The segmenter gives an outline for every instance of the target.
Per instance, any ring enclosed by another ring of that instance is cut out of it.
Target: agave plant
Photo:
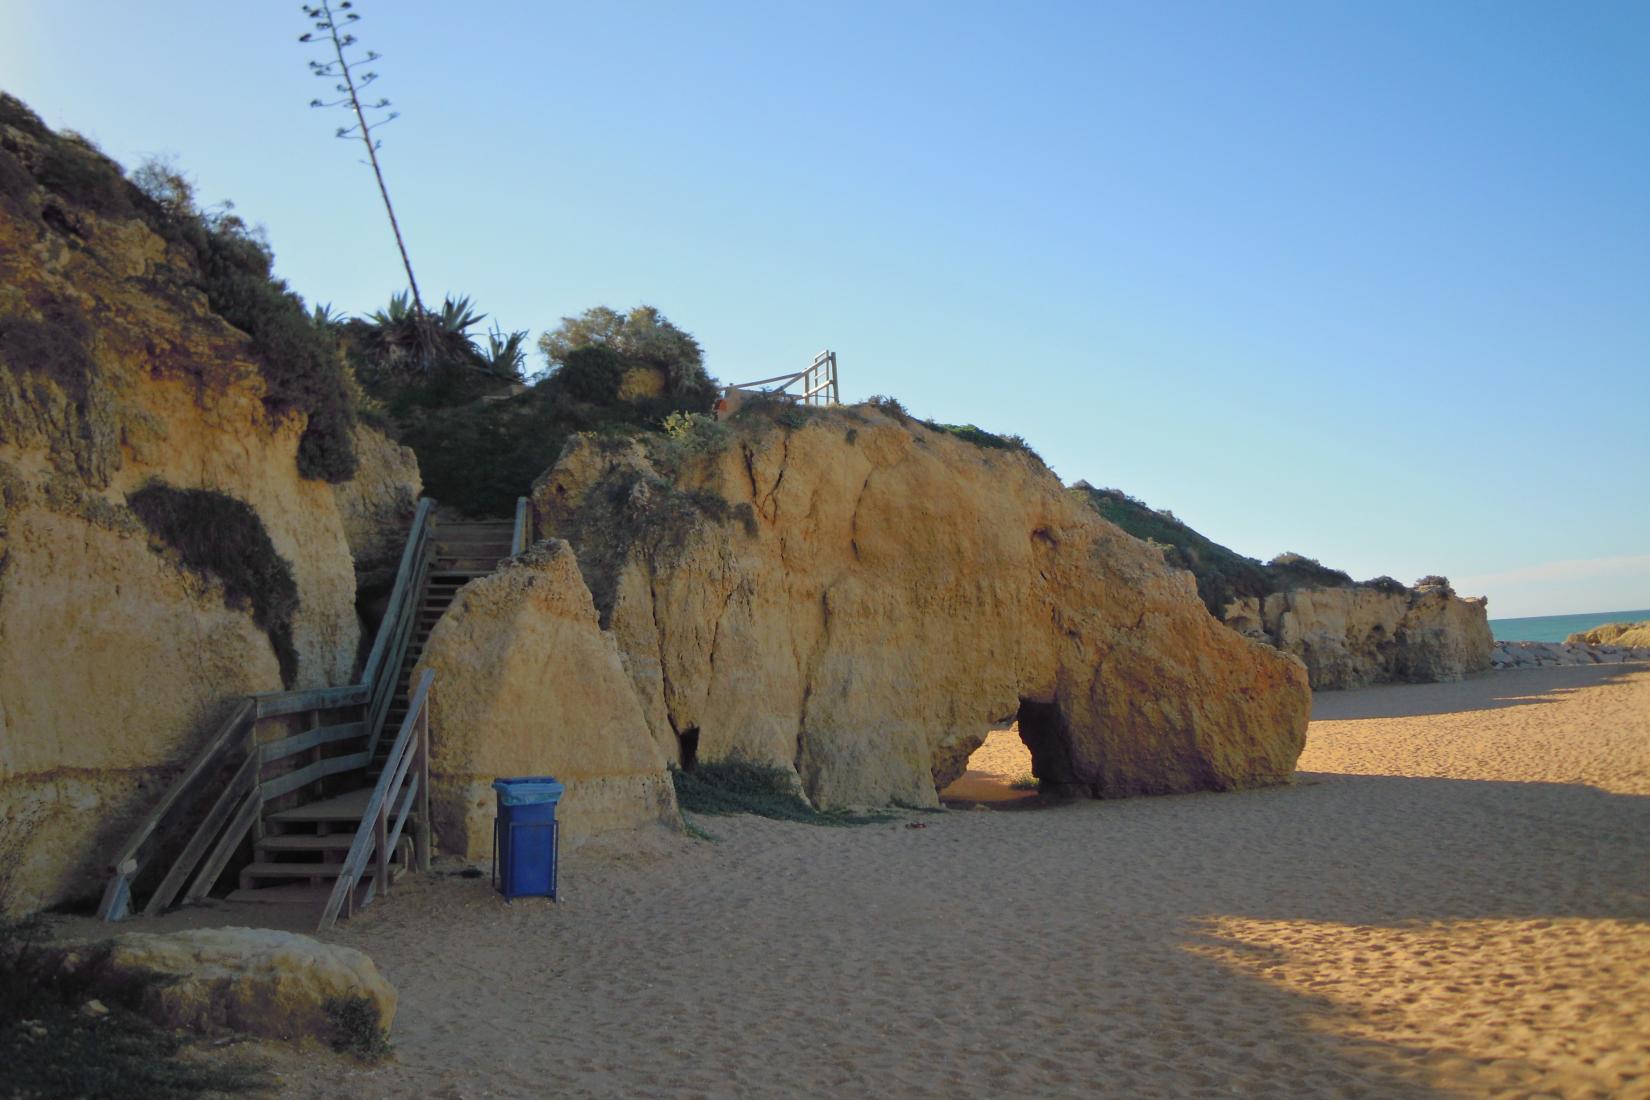
[[[331,303],[317,303],[312,307],[311,322],[318,329],[325,331],[335,331],[346,321],[346,315],[334,309]]]
[[[411,373],[426,372],[438,366],[468,366],[481,369],[479,352],[468,331],[486,316],[475,311],[468,297],[446,298],[440,311],[420,311],[409,292],[393,295],[385,310],[375,311],[368,319],[367,351],[376,367],[390,373]]]
[[[487,346],[481,353],[482,358],[491,372],[507,378],[521,378],[526,356],[525,342],[528,336],[527,330],[516,331],[501,339],[501,333],[496,329],[488,333]]]

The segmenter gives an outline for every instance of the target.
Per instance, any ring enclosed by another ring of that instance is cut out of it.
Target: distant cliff
[[[1586,631],[1570,634],[1564,643],[1591,646],[1612,646],[1628,648],[1650,647],[1650,621],[1638,622],[1619,622],[1603,624]]]
[[[1444,577],[1426,577],[1411,588],[1387,576],[1364,582],[1298,554],[1283,554],[1266,563],[1241,555],[1195,531],[1168,512],[1155,510],[1122,492],[1078,483],[1072,489],[1098,512],[1132,534],[1158,546],[1167,562],[1193,573],[1200,597],[1211,614],[1239,632],[1294,654],[1306,663],[1314,689],[1343,689],[1383,682],[1425,682],[1451,680],[1489,669],[1492,644],[1485,599],[1457,597]]]

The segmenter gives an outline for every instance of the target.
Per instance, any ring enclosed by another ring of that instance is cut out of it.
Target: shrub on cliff
[[[1176,518],[1171,512],[1152,509],[1145,503],[1117,489],[1098,489],[1081,480],[1072,488],[1102,516],[1137,538],[1163,545],[1166,562],[1193,573],[1201,601],[1217,618],[1232,600],[1242,597],[1263,597],[1275,590],[1274,580],[1261,563],[1213,542]]]
[[[151,533],[178,554],[185,567],[221,582],[226,605],[236,609],[250,609],[254,623],[268,635],[280,666],[283,683],[290,688],[297,674],[297,654],[293,639],[293,621],[299,605],[299,593],[290,564],[276,550],[256,512],[244,502],[220,492],[195,489],[180,489],[153,481],[128,497],[128,504]]]
[[[1285,552],[1274,557],[1267,565],[1267,570],[1273,579],[1277,590],[1283,590],[1301,587],[1348,587],[1354,584],[1350,574],[1324,566],[1316,560],[1293,552]]]
[[[538,344],[552,370],[552,378],[566,370],[570,356],[582,349],[600,348],[612,353],[623,368],[646,367],[663,371],[666,381],[665,393],[686,411],[709,412],[719,387],[703,367],[703,349],[692,335],[671,322],[655,307],[642,305],[622,314],[606,306],[595,307],[576,317],[563,317],[558,327],[542,335]]]
[[[961,425],[945,424],[926,419],[922,424],[931,430],[948,434],[985,449],[996,449],[1017,451],[1026,454],[1041,464],[1041,456],[1034,451],[1023,437],[1014,434],[1000,435],[986,431],[972,424]]]
[[[301,476],[332,482],[348,481],[358,467],[352,432],[355,416],[351,390],[334,336],[326,326],[316,325],[301,299],[273,274],[273,253],[259,230],[252,229],[229,207],[205,212],[196,205],[191,185],[179,172],[162,162],[149,161],[134,174],[134,181],[160,214],[158,229],[162,234],[189,247],[197,257],[201,288],[212,310],[251,338],[252,348],[266,386],[265,404],[277,414],[294,409],[307,415],[307,425],[300,440],[297,461]]]
[[[584,432],[625,435],[662,432],[668,417],[707,413],[717,386],[703,368],[701,348],[693,338],[649,306],[624,314],[602,307],[568,319],[539,341],[552,370],[530,387],[475,368],[488,357],[473,347],[473,361],[454,362],[416,378],[388,377],[366,365],[357,368],[371,396],[383,406],[394,436],[417,453],[426,491],[447,504],[472,515],[509,515],[515,502],[558,457],[569,438]],[[662,395],[620,398],[625,373],[638,368],[661,370],[668,381]],[[358,363],[370,355],[371,345],[359,321],[346,326],[345,344]],[[500,342],[494,357],[511,361],[508,342]]]

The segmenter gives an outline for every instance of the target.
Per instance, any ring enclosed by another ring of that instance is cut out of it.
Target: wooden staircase
[[[416,617],[403,660],[397,674],[395,693],[387,714],[386,728],[397,728],[405,718],[412,673],[437,622],[454,601],[459,590],[472,579],[492,573],[515,552],[517,536],[516,525],[510,520],[438,520],[433,536],[434,552],[427,580],[416,604]],[[367,771],[375,779],[382,770],[383,756],[389,746],[382,742]]]
[[[464,583],[489,573],[527,544],[528,507],[523,498],[512,521],[438,520],[431,500],[420,503],[388,606],[360,682],[347,687],[272,693],[245,698],[173,783],[109,865],[111,874],[99,912],[105,920],[121,920],[133,911],[133,888],[150,868],[168,868],[143,907],[147,915],[208,896],[226,869],[237,876],[229,901],[320,903],[322,929],[388,890],[407,871],[429,867],[429,700],[434,674],[426,669],[414,684],[412,675],[431,632]]]

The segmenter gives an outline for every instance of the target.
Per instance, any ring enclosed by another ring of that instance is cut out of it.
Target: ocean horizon
[[[1585,631],[1610,622],[1638,622],[1650,620],[1650,609],[1579,614],[1490,619],[1489,624],[1496,641],[1562,642],[1569,634]]]

